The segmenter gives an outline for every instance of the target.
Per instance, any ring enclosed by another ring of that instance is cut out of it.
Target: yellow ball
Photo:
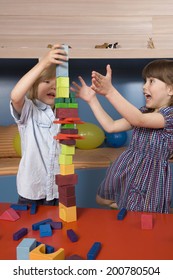
[[[78,134],[84,137],[84,139],[78,140],[76,140],[76,147],[80,149],[86,150],[93,149],[98,147],[104,142],[105,136],[105,135],[102,129],[96,125],[91,123],[87,123],[87,122],[83,124],[77,124]]]
[[[21,157],[21,141],[19,132],[18,131],[14,138],[13,142],[14,148],[16,152],[18,155],[19,156]]]

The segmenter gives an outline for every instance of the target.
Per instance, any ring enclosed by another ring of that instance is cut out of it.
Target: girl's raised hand
[[[80,75],[78,78],[80,82],[81,85],[80,85],[77,83],[73,81],[72,83],[74,87],[70,87],[70,90],[76,93],[76,97],[80,98],[87,102],[88,103],[90,102],[95,95],[95,91],[88,86],[87,85],[84,80]]]
[[[113,87],[112,82],[112,71],[110,65],[107,65],[106,68],[106,76],[104,76],[99,73],[95,71],[92,71],[92,76],[91,74],[92,79],[92,83],[91,88],[96,92],[102,95],[106,95],[105,96],[111,92]]]

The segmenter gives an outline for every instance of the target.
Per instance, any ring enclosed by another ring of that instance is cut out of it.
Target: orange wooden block
[[[63,118],[58,120],[54,120],[54,123],[59,124],[68,124],[72,123],[77,124],[83,124],[84,122],[79,119],[81,118],[75,117],[77,118],[73,117],[74,118],[70,117],[72,118]]]
[[[60,173],[61,175],[65,175],[74,174],[74,164],[65,165],[61,164],[60,167]]]
[[[64,221],[68,222],[72,222],[77,220],[77,207],[75,206],[67,207],[61,203],[59,203],[59,218],[63,220]]]
[[[29,259],[32,260],[64,260],[65,258],[64,250],[65,249],[61,248],[55,252],[47,254],[45,253],[46,251],[46,246],[45,244],[41,244],[38,246],[29,253]]]

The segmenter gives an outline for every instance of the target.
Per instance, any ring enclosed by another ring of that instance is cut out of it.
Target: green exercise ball
[[[84,137],[84,139],[79,140],[76,140],[76,146],[77,148],[85,150],[94,149],[98,147],[103,143],[105,139],[105,135],[102,129],[96,125],[94,124],[85,122],[84,124],[77,124],[76,126],[78,130],[78,134]]]

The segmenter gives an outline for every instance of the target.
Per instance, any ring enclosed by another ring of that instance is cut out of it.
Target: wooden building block
[[[63,87],[61,88],[56,88],[56,97],[59,98],[63,97],[64,98],[68,98],[69,96],[69,88],[67,87],[68,88]]]
[[[64,175],[58,174],[55,176],[56,182],[57,185],[59,186],[72,185],[76,185],[78,181],[78,176],[75,172],[74,174]]]
[[[59,202],[61,203],[67,207],[75,206],[76,204],[76,196],[75,195],[73,196],[65,196],[60,193],[59,194]]]
[[[60,76],[62,77],[57,77],[56,80],[56,88],[65,88],[63,87],[68,88],[69,88],[69,77],[68,77]]]
[[[37,245],[36,244],[36,239],[34,238],[23,238],[23,239],[18,245],[16,249],[16,256],[17,260],[29,260],[29,252],[33,250]]]
[[[71,196],[75,196],[75,186],[71,185],[67,185],[63,186],[58,186],[58,189],[59,195],[66,196],[66,197]]]
[[[1,214],[0,219],[1,220],[15,221],[19,219],[20,217],[16,211],[12,208],[10,208],[6,210]]]
[[[77,118],[78,116],[78,109],[76,108],[56,108],[56,118],[61,118],[59,119],[63,118],[61,119],[66,118],[70,118],[72,117]]]
[[[64,221],[68,222],[72,222],[77,220],[77,207],[75,206],[67,207],[64,205],[60,203],[59,204],[59,218],[63,220]]]
[[[61,175],[65,175],[74,174],[74,164],[71,164],[67,165],[61,164],[60,167],[60,173]]]
[[[73,162],[73,156],[72,155],[68,155],[60,154],[59,157],[58,161],[60,165],[71,165]]]
[[[141,228],[144,229],[152,229],[153,227],[153,218],[151,214],[141,214]]]
[[[75,146],[71,146],[62,144],[60,144],[61,152],[61,154],[68,155],[74,155],[75,153]]]
[[[29,254],[29,259],[32,260],[64,260],[65,258],[64,249],[62,248],[59,249],[55,252],[47,254],[44,252],[46,252],[46,248],[45,244],[40,244],[39,246],[32,250]]]

